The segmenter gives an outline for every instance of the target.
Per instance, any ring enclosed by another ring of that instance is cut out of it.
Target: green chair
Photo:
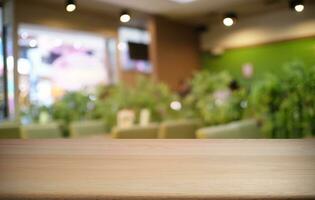
[[[58,123],[49,123],[45,124],[33,124],[22,126],[21,130],[22,134],[22,138],[27,139],[32,139],[56,138],[62,138],[62,133],[60,129],[60,127]]]
[[[139,125],[126,128],[119,128],[117,127],[113,128],[112,132],[112,136],[113,138],[122,139],[156,139],[158,134],[159,127],[158,124],[150,124],[146,126],[139,126]]]
[[[171,121],[165,122],[161,124],[159,132],[158,138],[179,139],[190,139],[195,138],[195,131],[201,126],[201,122],[199,120],[195,120],[191,119],[192,120],[187,120]]]
[[[259,127],[257,124],[256,120],[252,119],[248,120],[245,120],[234,122],[228,124],[209,127],[198,129],[196,132],[196,137],[200,139],[240,139],[245,138],[243,139],[249,138],[247,139],[254,138],[263,138]]]
[[[21,136],[20,125],[18,123],[14,122],[5,121],[0,123],[0,139],[14,139],[21,138]]]
[[[106,128],[104,122],[101,120],[87,120],[85,121],[80,121],[72,122],[69,126],[69,133],[71,138],[88,137],[94,136],[97,135],[101,135],[105,133],[106,132]]]

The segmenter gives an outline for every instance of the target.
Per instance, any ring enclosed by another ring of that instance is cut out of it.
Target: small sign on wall
[[[242,68],[242,73],[244,77],[248,79],[252,77],[254,73],[254,69],[252,64],[251,63],[247,63],[243,65]]]

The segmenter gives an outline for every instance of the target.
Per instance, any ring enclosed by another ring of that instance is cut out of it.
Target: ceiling
[[[152,14],[161,14],[161,15],[182,17],[196,15],[209,12],[218,9],[242,2],[248,2],[254,0],[195,0],[189,3],[178,3],[174,1],[170,0],[97,0],[95,1],[110,3],[115,5],[134,9]]]
[[[284,8],[288,8],[288,0],[195,0],[189,3],[184,4],[178,3],[173,0],[94,0],[95,2],[100,3],[104,3],[113,5],[117,7],[138,11],[150,14],[157,14],[177,20],[179,20],[185,23],[197,25],[210,23],[220,21],[222,14],[226,12],[233,11],[237,12],[239,16],[242,15],[247,17],[261,13]]]
[[[177,20],[183,23],[194,25],[200,25],[216,23],[220,22],[222,17],[223,13],[231,11],[237,12],[239,18],[245,17],[249,17],[263,13],[270,12],[281,9],[288,9],[288,0],[195,0],[191,3],[183,4],[177,3],[172,0],[77,0],[79,8],[87,8],[114,16],[119,16],[120,11],[123,9],[129,9],[134,17],[135,24],[141,24],[147,14],[156,14]],[[64,4],[64,0],[44,0],[57,4]],[[315,0],[305,0],[305,4],[315,4]]]

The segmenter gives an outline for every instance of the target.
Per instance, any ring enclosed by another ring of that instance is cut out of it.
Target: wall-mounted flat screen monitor
[[[146,61],[149,60],[148,51],[148,45],[146,44],[130,42],[128,42],[129,54],[130,59],[135,60],[142,60]]]

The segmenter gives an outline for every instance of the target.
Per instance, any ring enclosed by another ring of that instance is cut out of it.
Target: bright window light
[[[19,58],[21,59],[18,59],[18,73],[23,75],[27,75],[29,74],[31,69],[31,65],[29,61],[29,60],[23,58]]]
[[[127,44],[124,42],[119,42],[118,45],[118,49],[121,51],[123,51],[127,49]]]
[[[29,41],[29,46],[33,48],[37,46],[37,41],[34,39],[33,39]]]

